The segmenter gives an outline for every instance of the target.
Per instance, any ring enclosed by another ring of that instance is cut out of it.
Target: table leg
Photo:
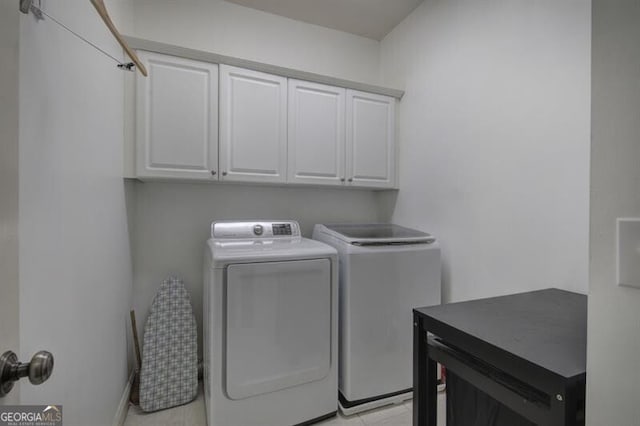
[[[437,363],[428,357],[427,332],[422,321],[418,316],[414,314],[414,332],[413,355],[413,426],[437,426]]]
[[[569,383],[562,391],[552,396],[551,410],[554,418],[553,426],[584,426],[584,420],[578,418],[579,404],[579,396],[581,392],[584,393],[583,390],[578,383]]]

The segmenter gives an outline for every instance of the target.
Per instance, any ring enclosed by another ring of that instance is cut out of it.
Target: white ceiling
[[[420,4],[424,0],[225,0],[233,3],[297,20],[351,33],[377,40],[381,40],[388,33]]]

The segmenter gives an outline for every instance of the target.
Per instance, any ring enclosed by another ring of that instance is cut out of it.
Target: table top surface
[[[587,299],[586,295],[555,289],[547,289],[531,292],[416,309],[416,312],[426,318],[435,320],[567,378],[586,373]]]

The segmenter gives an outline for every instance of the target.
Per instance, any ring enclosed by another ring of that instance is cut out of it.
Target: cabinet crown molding
[[[125,41],[134,49],[142,50],[211,63],[228,65],[268,73],[285,77],[319,83],[393,97],[399,100],[403,97],[405,91],[397,89],[378,86],[299,70],[218,54],[160,42],[129,36],[124,36]]]

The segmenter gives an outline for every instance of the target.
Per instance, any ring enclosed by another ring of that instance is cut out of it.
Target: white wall
[[[622,426],[637,425],[640,413],[640,290],[616,286],[615,263],[615,221],[617,217],[640,217],[640,52],[637,41],[640,37],[640,5],[639,1],[593,0],[592,124],[590,278],[587,369],[587,426],[611,425]]]
[[[219,0],[135,0],[135,32],[137,36],[153,40],[276,65],[374,84],[378,83],[378,73],[379,43],[374,40],[286,18]]]
[[[18,67],[19,51],[19,11],[14,2],[0,2],[0,297],[0,355],[8,350],[19,351],[19,318],[18,217],[18,92],[19,71]],[[12,393],[0,400],[0,405],[18,404],[19,391],[15,385]]]
[[[180,275],[191,294],[199,330],[202,330],[202,273],[205,242],[209,237],[211,222],[215,220],[270,219],[295,219],[299,221],[304,235],[310,238],[313,224],[327,222],[379,221],[374,193],[370,191],[249,186],[228,184],[205,184],[157,183],[136,183],[134,267],[134,305],[140,319],[146,319],[150,305],[163,279],[170,274]],[[200,332],[198,348],[202,349]]]
[[[578,0],[513,0],[507,1],[427,0],[381,42],[382,84],[403,87],[407,92],[399,106],[400,190],[393,214],[394,222],[425,229],[439,237],[444,252],[444,301],[454,301],[549,287],[587,292],[589,169],[590,37],[590,1]]]
[[[41,386],[21,385],[21,404],[63,404],[65,425],[111,425],[128,377],[126,340],[132,281],[124,185],[122,179],[123,101],[123,73],[116,68],[114,62],[48,20],[37,22],[30,16],[20,15],[20,142],[19,153],[20,225],[20,318],[21,360],[27,360],[39,349],[51,350],[55,357],[55,367],[51,379]],[[121,51],[89,2],[64,2],[43,0],[43,7],[48,13],[116,56],[121,56]],[[125,22],[132,9],[129,0],[107,1],[116,22]]]
[[[376,195],[371,191],[230,185],[182,184],[153,183],[135,183],[136,198],[134,229],[134,304],[142,330],[153,297],[164,277],[170,273],[182,276],[192,295],[199,327],[201,331],[202,293],[202,255],[211,221],[225,219],[294,219],[300,221],[306,236],[310,236],[313,224],[332,221],[369,221],[378,219],[379,213]],[[162,42],[374,84],[378,83],[379,65],[379,43],[373,40],[281,17],[218,0],[191,0],[179,2],[168,0],[135,0],[135,36]]]

